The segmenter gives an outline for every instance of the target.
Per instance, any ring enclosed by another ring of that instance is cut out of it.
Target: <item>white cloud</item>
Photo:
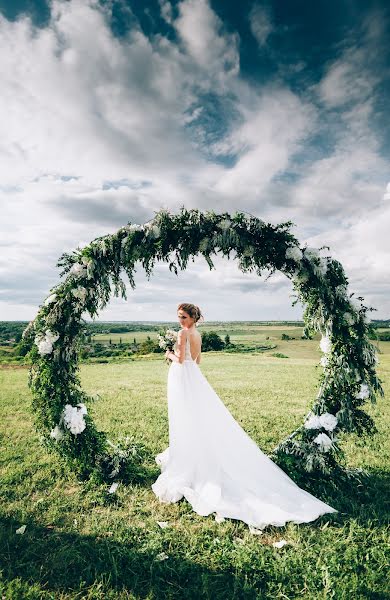
[[[265,45],[268,37],[273,30],[273,28],[268,8],[257,4],[254,4],[251,9],[249,16],[250,27],[253,35],[257,41],[260,47]]]

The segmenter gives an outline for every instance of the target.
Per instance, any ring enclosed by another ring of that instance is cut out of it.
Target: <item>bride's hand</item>
[[[170,358],[169,355],[171,352],[170,350],[166,350],[165,356],[166,358]]]

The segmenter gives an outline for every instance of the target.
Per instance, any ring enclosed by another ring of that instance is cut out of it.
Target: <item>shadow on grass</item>
[[[311,478],[307,477],[303,480],[296,479],[297,484],[307,491],[316,496],[338,510],[339,514],[336,520],[343,524],[348,520],[352,518],[356,520],[358,524],[364,527],[368,524],[383,525],[389,524],[390,520],[390,470],[371,468],[364,473],[357,472],[357,477],[347,478],[341,472],[339,478],[333,477],[328,479],[324,477]]]
[[[229,597],[250,599],[258,598],[269,575],[259,575],[260,588],[256,590],[246,584],[244,574],[232,573],[230,569],[213,571],[204,565],[197,564],[183,555],[174,555],[167,549],[168,559],[160,561],[156,557],[162,549],[141,551],[130,535],[128,541],[115,541],[107,537],[102,538],[77,533],[56,531],[29,521],[26,531],[23,535],[15,534],[16,529],[20,527],[20,522],[0,515],[0,562],[3,583],[14,581],[18,578],[27,585],[39,584],[41,591],[53,593],[55,598],[61,593],[77,593],[94,585],[99,593],[92,597],[105,598],[105,593],[118,593],[123,590],[137,598],[205,598],[226,599],[229,590]]]

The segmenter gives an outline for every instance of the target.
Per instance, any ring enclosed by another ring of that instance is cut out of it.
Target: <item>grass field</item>
[[[343,443],[349,464],[366,469],[372,474],[366,485],[335,493],[324,484],[320,496],[339,510],[338,514],[325,516],[310,524],[267,528],[261,536],[252,535],[246,524],[231,520],[218,524],[212,516],[199,517],[184,499],[173,505],[159,504],[150,487],[160,472],[153,457],[168,445],[168,422],[166,402],[167,367],[160,356],[106,365],[85,364],[80,367],[84,390],[98,397],[91,409],[98,426],[107,431],[113,442],[118,435],[135,434],[149,449],[145,480],[134,485],[120,486],[115,494],[107,494],[108,486],[96,487],[83,484],[60,467],[55,456],[44,452],[33,428],[26,368],[0,369],[0,440],[1,446],[0,483],[0,590],[2,598],[36,598],[157,599],[179,598],[236,599],[240,598],[381,599],[389,598],[387,582],[389,559],[389,518],[390,445],[389,430],[390,342],[380,342],[378,373],[383,382],[386,397],[367,409],[375,418],[379,433],[366,439],[349,436]],[[280,359],[264,354],[245,355],[214,352],[203,354],[200,368],[237,420],[265,452],[270,452],[275,445],[298,425],[316,395],[318,378],[320,374],[318,340],[300,340],[300,330],[268,328],[266,335],[278,337],[278,350],[290,358]],[[234,335],[258,341],[265,339],[264,332],[242,332]],[[281,539],[289,542],[282,548],[273,548],[272,543]],[[280,341],[283,330],[297,340]],[[25,534],[15,534],[20,525],[26,525]],[[168,521],[168,527],[161,529],[156,521]]]

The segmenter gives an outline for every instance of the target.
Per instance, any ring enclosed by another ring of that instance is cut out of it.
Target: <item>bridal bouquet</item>
[[[177,339],[178,332],[174,330],[170,329],[166,329],[166,330],[158,334],[158,341],[159,345],[162,349],[167,350],[173,351],[174,345],[176,343]],[[166,361],[169,365],[170,360],[166,357]]]

